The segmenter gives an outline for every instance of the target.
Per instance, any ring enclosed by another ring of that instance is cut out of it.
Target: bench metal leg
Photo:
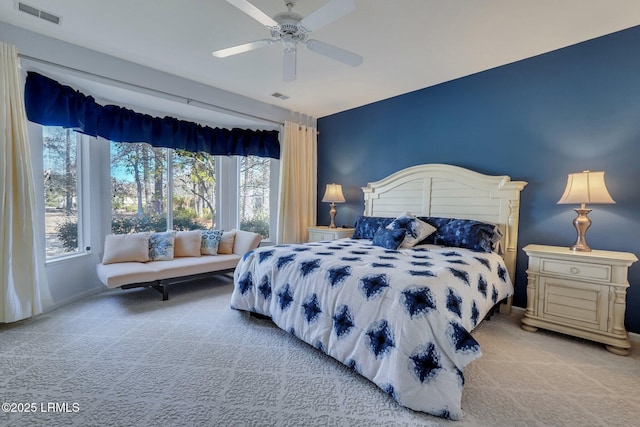
[[[168,300],[169,281],[161,280],[151,285],[154,289],[155,289],[162,293],[162,300],[164,301]]]
[[[161,299],[164,301],[168,300],[169,282],[165,281],[160,281],[162,289],[163,298]]]
[[[146,287],[151,286],[162,294],[162,300],[165,301],[169,299],[169,288],[170,284],[191,281],[199,279],[212,277],[214,275],[219,274],[228,275],[232,280],[235,268],[231,268],[229,269],[221,270],[212,272],[202,273],[174,278],[165,279],[147,282],[136,283],[124,285],[121,286],[122,289],[128,289],[140,287]]]

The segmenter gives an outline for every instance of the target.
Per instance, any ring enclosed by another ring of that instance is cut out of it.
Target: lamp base
[[[334,202],[331,202],[330,209],[330,214],[331,222],[329,226],[330,230],[332,228],[337,228],[334,221],[335,220],[336,210],[336,206]]]
[[[589,252],[592,250],[588,245],[586,241],[586,230],[591,226],[591,221],[588,217],[588,213],[591,212],[591,209],[576,208],[575,210],[578,215],[574,220],[573,224],[576,229],[577,233],[577,239],[575,243],[570,247],[572,251]]]

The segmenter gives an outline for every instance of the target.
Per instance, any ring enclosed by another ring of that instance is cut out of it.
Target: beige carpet
[[[253,319],[228,307],[232,284],[230,278],[222,277],[213,280],[181,284],[172,290],[170,300],[162,303],[159,293],[151,289],[105,291],[40,317],[10,325],[0,325],[0,401],[23,413],[0,413],[1,426],[437,426],[640,426],[640,345],[635,342],[630,357],[620,357],[607,352],[601,345],[548,332],[529,333],[520,329],[518,316],[496,316],[473,333],[481,344],[484,356],[467,367],[463,406],[467,416],[460,422],[450,422],[399,407],[386,394],[345,367],[262,320]]]

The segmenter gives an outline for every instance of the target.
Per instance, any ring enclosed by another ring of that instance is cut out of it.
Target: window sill
[[[45,260],[45,267],[51,265],[59,264],[67,262],[71,262],[81,258],[88,257],[94,254],[90,251],[85,251],[83,252],[65,255],[62,255]]]

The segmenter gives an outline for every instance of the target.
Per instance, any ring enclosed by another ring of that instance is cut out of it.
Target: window
[[[112,232],[117,234],[147,231],[165,231],[167,227],[166,209],[167,205],[166,189],[167,177],[167,149],[161,148],[155,148],[145,143],[119,143],[111,142],[112,214]]]
[[[214,156],[204,153],[195,153],[179,150],[174,152],[172,166],[172,194],[173,230],[208,229],[215,229],[217,225],[216,199],[215,195],[216,181],[216,164]]]
[[[80,252],[82,247],[81,217],[80,182],[78,178],[80,153],[80,138],[73,130],[56,127],[44,127],[43,131],[43,169],[45,209],[45,226],[46,260]]]
[[[277,184],[277,160],[252,156],[248,157],[220,157],[207,154],[153,147],[145,143],[124,143],[112,142],[110,147],[111,155],[112,220],[111,229],[114,234],[148,231],[207,229],[228,229],[237,228],[260,233],[267,242],[272,234],[270,230],[275,230],[275,222],[270,213],[274,210],[272,194],[278,194],[272,187]]]
[[[248,231],[252,231],[262,235],[264,240],[269,240],[270,234],[270,195],[271,159],[253,156],[239,157],[239,185],[238,198],[240,225],[240,229]]]

